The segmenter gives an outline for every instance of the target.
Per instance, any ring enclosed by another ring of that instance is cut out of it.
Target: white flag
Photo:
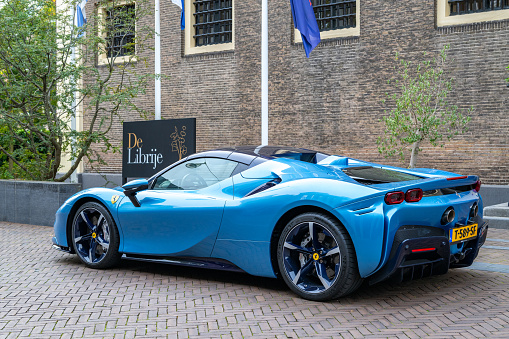
[[[82,0],[80,4],[78,4],[76,8],[75,19],[75,25],[78,27],[82,27],[87,22],[86,17],[85,7],[87,0]]]
[[[173,3],[180,7],[182,11],[181,12],[181,29],[184,30],[185,26],[184,8],[184,0],[171,0],[172,2]]]

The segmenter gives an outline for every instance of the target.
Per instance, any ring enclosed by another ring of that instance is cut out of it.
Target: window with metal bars
[[[327,31],[353,27],[356,27],[356,0],[311,0],[320,31]]]
[[[232,42],[233,26],[233,0],[194,0],[194,5],[195,9],[194,14],[195,21],[194,26],[195,34],[193,37],[195,41],[195,46],[202,46],[228,43]]]
[[[106,19],[107,43],[106,49],[108,58],[132,55],[135,53],[135,4],[130,4],[128,5],[118,6],[106,12]]]
[[[474,13],[496,10],[509,9],[509,0],[450,0],[448,1],[450,8],[450,16],[458,15]]]

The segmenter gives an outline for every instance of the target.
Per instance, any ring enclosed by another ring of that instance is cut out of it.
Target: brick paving
[[[353,295],[333,302],[321,303],[299,299],[278,281],[241,274],[125,261],[119,268],[108,270],[92,270],[81,265],[75,256],[52,250],[50,244],[53,228],[0,222],[0,338],[133,338],[184,338],[201,336],[205,338],[298,338],[305,337],[328,338],[424,338],[509,338],[509,274],[501,273],[508,267],[509,250],[483,249],[477,261],[480,265],[499,264],[502,270],[454,269],[444,276],[433,277],[397,285],[382,283],[371,287],[363,286]],[[489,239],[509,240],[509,230],[490,230]],[[507,242],[494,242],[499,246],[508,246]]]

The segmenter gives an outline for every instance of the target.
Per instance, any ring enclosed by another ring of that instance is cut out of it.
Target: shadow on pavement
[[[473,292],[485,283],[486,278],[498,280],[502,278],[506,283],[509,279],[505,276],[497,276],[497,273],[459,269],[454,269],[444,275],[429,277],[398,284],[387,281],[370,286],[366,280],[357,291],[332,303],[338,302],[342,304],[349,304],[364,303],[370,300],[396,300],[403,301],[406,299],[435,300],[444,296],[460,296],[469,292]],[[253,276],[246,273],[215,270],[158,263],[141,262],[130,260],[123,260],[117,268],[105,270],[91,270],[82,265],[75,255],[66,255],[58,259],[62,266],[72,266],[73,270],[79,270],[96,272],[97,276],[106,275],[117,275],[120,271],[130,276],[135,276],[139,274],[152,276],[160,278],[176,278],[180,281],[195,280],[199,283],[208,282],[238,285],[242,287],[256,287],[269,293],[273,292],[282,293],[291,297],[296,297],[286,286],[282,280]]]

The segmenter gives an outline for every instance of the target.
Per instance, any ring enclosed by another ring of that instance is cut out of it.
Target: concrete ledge
[[[103,187],[112,188],[122,186],[122,175],[114,173],[79,173],[78,176],[78,180],[82,185],[83,189],[86,189],[96,187]],[[135,178],[127,178],[127,182],[128,181],[136,179],[140,179],[137,177]]]
[[[509,185],[482,185],[481,188],[480,193],[482,197],[484,207],[490,206],[498,204],[505,203],[509,202]]]
[[[78,180],[82,185],[83,189],[86,189],[94,187],[106,187],[111,188],[121,186],[122,182],[122,174],[106,173],[102,174],[94,173],[83,173],[78,175]]]
[[[509,218],[495,217],[491,217],[487,216],[483,218],[489,222],[489,226],[490,228],[503,229],[509,229]]]
[[[27,224],[46,226],[53,226],[56,210],[71,196],[81,190],[81,184],[50,182],[27,181],[17,180],[0,180],[0,221],[4,221]]]
[[[509,207],[508,203],[501,203],[503,204],[499,204],[490,206],[484,208],[484,216],[495,217],[509,218]]]
[[[483,213],[484,211],[483,218],[489,222],[489,227],[494,228],[505,229],[509,229],[509,207],[507,202],[503,202],[505,203],[489,206],[484,208]]]

